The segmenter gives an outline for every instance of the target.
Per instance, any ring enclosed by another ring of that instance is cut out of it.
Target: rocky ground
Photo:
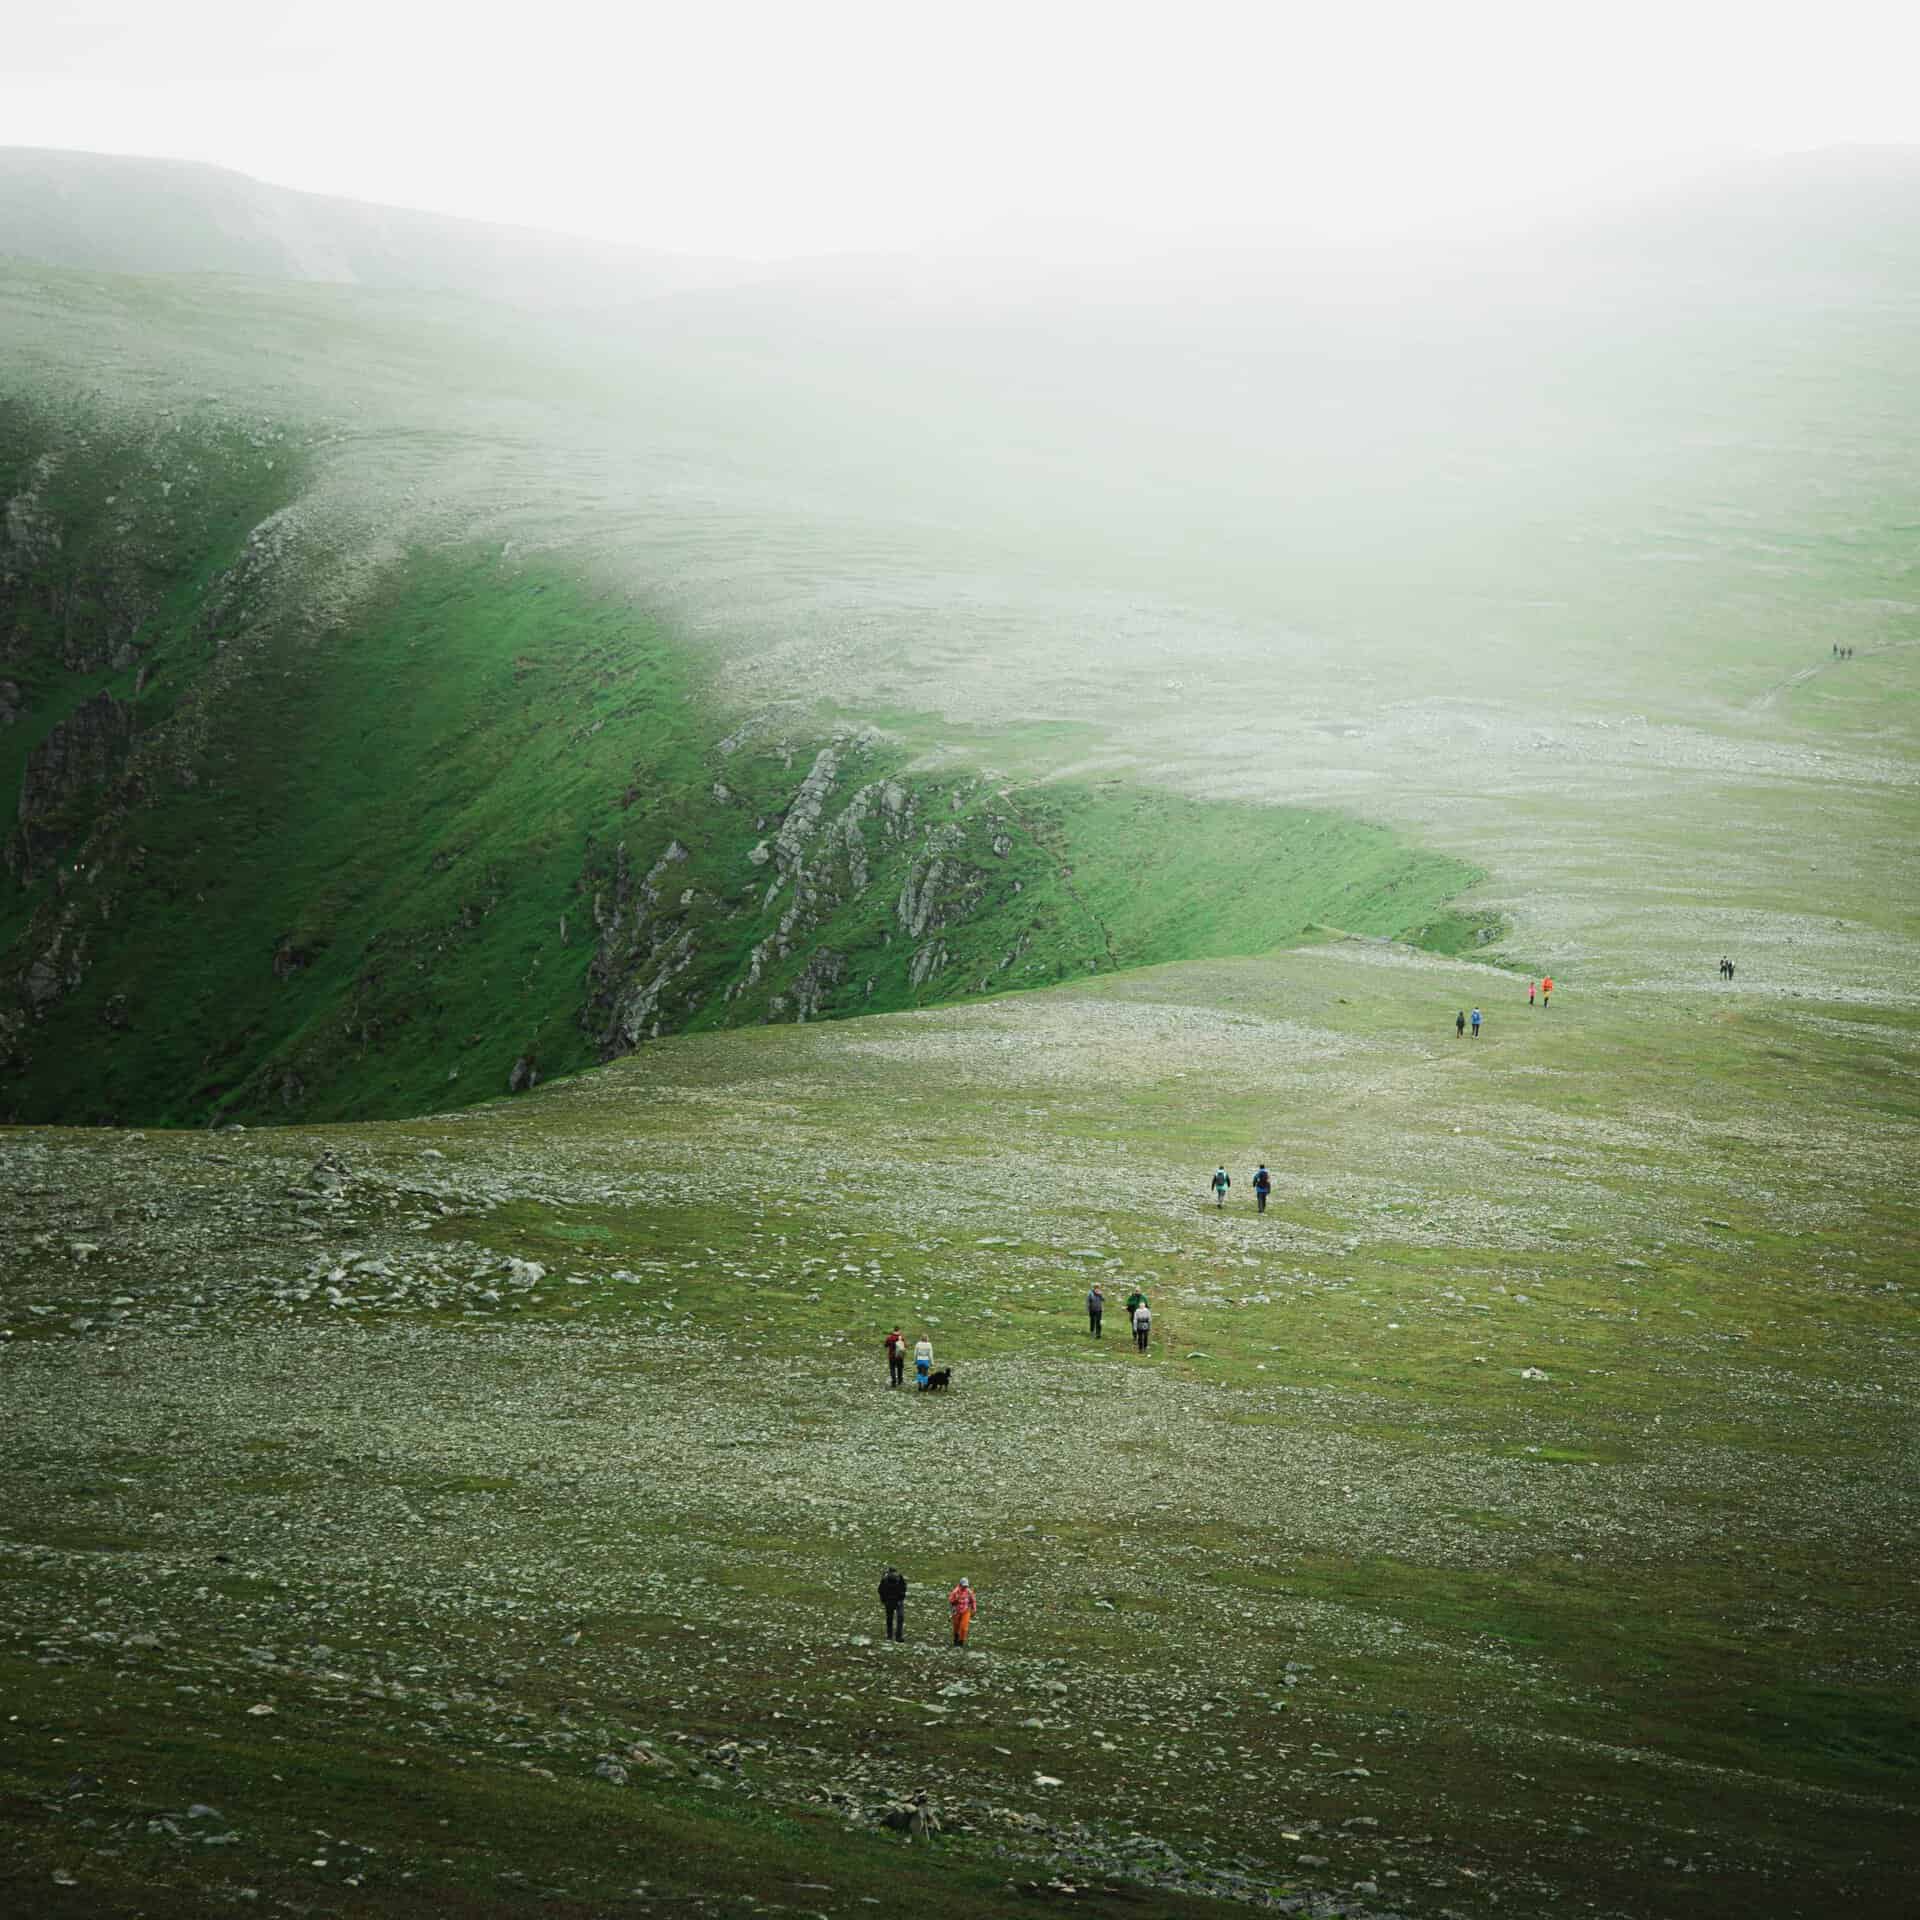
[[[1912,1302],[1913,1033],[1864,1054],[1848,1007],[1566,997],[1533,1014],[1498,971],[1350,942],[1266,960],[1158,970],[952,1013],[684,1040],[505,1105],[399,1126],[187,1135],[7,1133],[3,1486],[13,1820],[6,1871],[26,1886],[347,1911],[360,1899],[675,1903],[697,1892],[667,1824],[685,1818],[743,1860],[740,1819],[811,1820],[835,1860],[810,1911],[922,1898],[911,1878],[853,1897],[844,1862],[924,1855],[1057,1900],[1210,1892],[1317,1913],[1585,1910],[1899,1911],[1912,1858]],[[352,1792],[290,1806],[276,1741],[314,1768],[363,1755],[455,1794],[452,1855]],[[609,1831],[555,1859],[474,1809],[514,1783]],[[1091,1276],[1155,1299],[1154,1350],[1089,1340],[1080,1301]],[[878,1336],[896,1320],[957,1370],[945,1400],[886,1392]],[[912,1581],[907,1646],[886,1646],[871,1589],[890,1558]],[[984,1596],[975,1647],[949,1648],[938,1597],[964,1571]],[[1484,1039],[1455,1042],[1447,1015],[1463,997],[1492,1009]],[[1258,1157],[1279,1179],[1265,1219],[1239,1196]],[[1221,1157],[1240,1181],[1224,1213],[1202,1191]],[[1796,1101],[1784,1110],[1769,1078],[1790,1048]]]

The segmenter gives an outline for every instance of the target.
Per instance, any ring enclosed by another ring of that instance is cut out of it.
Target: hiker
[[[878,1592],[886,1612],[886,1638],[904,1642],[904,1602],[909,1586],[902,1574],[889,1563],[879,1583]]]
[[[1466,1023],[1466,1015],[1464,1009],[1456,1012],[1456,1038],[1464,1035]]]
[[[1128,1296],[1125,1304],[1128,1322],[1131,1327],[1134,1316],[1140,1307],[1147,1303],[1147,1296],[1137,1286]]]
[[[1735,972],[1735,964],[1729,959],[1726,964],[1726,976],[1729,983],[1731,984],[1734,978]]]
[[[972,1617],[977,1608],[977,1599],[967,1578],[963,1576],[957,1586],[951,1590],[948,1597],[954,1646],[964,1648],[968,1642]]]
[[[1102,1338],[1102,1319],[1104,1307],[1104,1293],[1100,1283],[1096,1281],[1091,1287],[1086,1298],[1091,1337]]]
[[[897,1388],[903,1385],[906,1344],[902,1333],[897,1327],[886,1335],[884,1343],[888,1363],[890,1388]]]
[[[1224,1197],[1231,1184],[1230,1177],[1224,1167],[1220,1165],[1212,1178],[1211,1187],[1216,1199],[1217,1207],[1224,1205]]]
[[[914,1351],[917,1386],[918,1390],[926,1390],[932,1369],[933,1353],[930,1338],[923,1334],[917,1342]]]
[[[1480,1010],[1476,1007],[1470,1015],[1472,1036],[1477,1040],[1482,1024],[1482,1015]]]
[[[1257,1212],[1264,1214],[1271,1189],[1271,1177],[1265,1164],[1261,1162],[1251,1184],[1256,1197]]]
[[[1143,1353],[1148,1351],[1149,1339],[1152,1318],[1150,1306],[1143,1297],[1131,1316],[1137,1350]]]
[[[1528,989],[1528,1003],[1531,1008],[1536,1003],[1537,980],[1530,977]]]
[[[1549,976],[1542,979],[1542,1004],[1543,1008],[1550,1005],[1551,994],[1553,989],[1553,979]]]

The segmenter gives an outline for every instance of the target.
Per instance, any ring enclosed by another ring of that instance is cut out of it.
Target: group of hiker
[[[1728,957],[1723,956],[1718,969],[1719,973],[1723,980],[1731,983],[1735,975],[1735,963]]]
[[[1253,1176],[1251,1184],[1256,1200],[1257,1211],[1264,1214],[1272,1186],[1271,1176],[1266,1165],[1263,1161]],[[1217,1167],[1210,1184],[1218,1208],[1223,1208],[1226,1196],[1232,1185],[1231,1177],[1222,1165]]]
[[[1832,657],[1839,659],[1849,659],[1853,656],[1854,648],[1850,646],[1844,646],[1834,643],[1832,647]]]
[[[1137,1287],[1127,1296],[1126,1315],[1138,1352],[1148,1351],[1152,1322],[1152,1312],[1146,1295]],[[1104,1287],[1096,1280],[1091,1286],[1086,1297],[1090,1336],[1103,1339]]]
[[[878,1590],[885,1611],[887,1640],[904,1642],[904,1607],[909,1585],[898,1569],[890,1564],[883,1573]],[[972,1620],[978,1606],[977,1597],[968,1578],[962,1577],[947,1597],[954,1646],[964,1648],[968,1643]]]
[[[1535,1005],[1550,1006],[1554,983],[1552,976],[1530,977],[1527,988],[1527,1002],[1530,1008]],[[1456,1038],[1470,1033],[1475,1040],[1479,1037],[1483,1023],[1483,1012],[1477,1006],[1470,1011],[1458,1009],[1455,1020]]]
[[[897,1326],[885,1336],[884,1345],[888,1364],[890,1389],[903,1386],[907,1346],[904,1334]],[[923,1333],[913,1347],[917,1390],[925,1390],[929,1386],[933,1371],[933,1351],[930,1337]]]

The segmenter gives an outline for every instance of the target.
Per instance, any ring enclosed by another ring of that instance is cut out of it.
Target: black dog
[[[927,1391],[945,1390],[949,1387],[952,1376],[952,1367],[946,1367],[930,1372],[927,1383]]]

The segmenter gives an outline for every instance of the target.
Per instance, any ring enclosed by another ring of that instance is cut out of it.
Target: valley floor
[[[690,1037],[515,1101],[416,1122],[292,1131],[0,1134],[4,1738],[0,1883],[18,1912],[366,1912],[1002,1911],[1034,1899],[1170,1914],[1201,1893],[1310,1913],[1904,1913],[1917,1855],[1914,1204],[1920,1025],[1911,1009],[1690,980],[1528,1004],[1512,974],[1373,942],[1331,940],[1262,959],[1166,967],[951,1011]],[[955,1371],[946,1397],[888,1392],[880,1339],[896,1322]],[[874,1584],[890,1559],[912,1582],[905,1647],[885,1645]],[[964,1572],[983,1596],[974,1648],[949,1647],[940,1596]],[[1118,1302],[1137,1282],[1157,1310],[1147,1356],[1122,1337]],[[1094,1276],[1114,1303],[1095,1343],[1081,1301]],[[1264,1218],[1247,1190],[1261,1158],[1277,1178]],[[1204,1197],[1218,1161],[1237,1182],[1224,1211]],[[1479,1004],[1484,1037],[1455,1039],[1454,1011]]]

